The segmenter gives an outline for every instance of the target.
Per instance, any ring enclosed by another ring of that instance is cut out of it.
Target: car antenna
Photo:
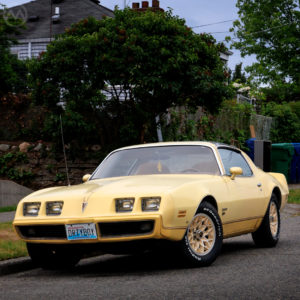
[[[65,145],[64,141],[63,128],[61,114],[60,116],[60,121],[61,133],[62,141],[63,151],[65,163],[66,173],[68,186],[72,185],[70,183],[68,172],[67,160],[66,156]]]

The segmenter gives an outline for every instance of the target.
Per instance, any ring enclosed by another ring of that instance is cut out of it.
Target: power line
[[[253,35],[258,33],[270,31],[271,29],[280,28],[285,26],[290,25],[295,22],[292,22],[282,25],[275,26],[270,28],[254,32],[245,34],[246,35]],[[240,39],[237,37],[233,38],[231,39],[233,40]],[[223,42],[227,40],[221,40],[223,41],[217,41],[219,42]],[[230,31],[227,32],[228,34]],[[227,33],[225,32],[223,32],[223,33]]]
[[[209,26],[217,24],[220,24],[234,21],[233,19],[231,20],[220,21],[218,22],[212,23],[200,25],[191,27],[192,28],[197,28]]]
[[[223,31],[221,32],[208,32],[208,34],[217,34],[226,33],[230,33],[230,31]]]

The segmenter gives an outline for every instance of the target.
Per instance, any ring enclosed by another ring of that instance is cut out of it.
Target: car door
[[[251,231],[255,226],[257,222],[262,216],[265,194],[259,178],[257,178],[240,151],[236,149],[228,148],[218,148],[225,172],[225,176],[223,178],[226,183],[228,193],[227,194],[227,199],[224,199],[222,206],[222,220],[224,225],[228,225],[224,229],[228,234],[232,234],[235,232]],[[231,179],[230,168],[232,167],[239,167],[243,170],[243,174]]]

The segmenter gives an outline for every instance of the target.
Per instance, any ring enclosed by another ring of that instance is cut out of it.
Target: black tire
[[[222,224],[219,216],[217,211],[214,206],[204,201],[200,206],[198,210],[187,229],[184,237],[181,242],[180,247],[184,257],[189,264],[193,266],[207,266],[213,263],[221,251],[223,238],[223,233]],[[205,251],[205,247],[201,246],[201,250],[199,245],[204,245],[208,245]],[[208,241],[212,240],[211,245]],[[199,228],[200,224],[203,227]],[[213,232],[214,234],[208,235]]]
[[[32,260],[34,264],[45,269],[66,269],[74,267],[80,260],[82,256],[78,248],[73,247],[69,245],[61,245],[43,244],[27,243],[27,247],[28,253]]]
[[[266,213],[258,230],[252,233],[252,237],[256,246],[261,247],[275,247],[279,239],[280,231],[280,214],[278,202],[276,194],[272,194],[270,202]],[[274,213],[277,214],[277,222],[277,226],[274,225],[276,222],[274,221],[276,217],[275,218]]]

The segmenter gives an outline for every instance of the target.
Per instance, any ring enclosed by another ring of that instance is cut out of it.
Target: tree
[[[235,69],[232,75],[232,81],[237,81],[237,80],[241,83],[246,83],[246,79],[247,80],[244,72],[242,72],[242,63],[238,63],[240,64],[236,64]]]
[[[70,117],[76,118],[73,123],[80,122],[80,126],[70,128],[70,136],[80,135],[87,138],[89,130],[90,135],[95,137],[95,132],[100,133],[104,144],[116,142],[126,144],[153,140],[155,129],[155,116],[165,112],[170,106],[185,105],[192,107],[203,105],[211,111],[216,111],[228,91],[228,87],[224,84],[226,74],[218,52],[225,49],[223,45],[217,45],[212,36],[206,34],[198,35],[185,25],[185,21],[175,16],[169,11],[165,13],[156,13],[149,11],[141,13],[128,9],[124,10],[115,10],[115,17],[98,21],[92,18],[83,20],[73,26],[49,45],[47,50],[31,67],[34,98],[59,114],[56,103],[62,100],[66,103],[65,123],[71,122]],[[106,90],[106,98],[102,92]]]
[[[255,54],[258,62],[245,69],[250,72],[252,77],[256,77],[261,81],[275,87],[279,84],[285,86],[288,91],[293,90],[293,97],[299,98],[300,90],[300,22],[299,0],[237,0],[237,4],[239,19],[234,22],[232,30],[235,34],[237,40],[233,42],[233,46],[241,51],[242,56]]]
[[[298,142],[300,139],[300,120],[296,113],[294,113],[290,105],[286,103],[279,104],[272,102],[267,102],[262,108],[262,114],[273,118],[273,125],[271,129],[271,135],[270,137],[273,143],[294,142]]]
[[[13,17],[9,15],[4,11],[5,7],[1,5],[3,9],[0,12],[0,77],[0,98],[10,92],[16,93],[20,92],[24,92],[26,89],[26,67],[23,62],[18,60],[16,56],[12,55],[9,50],[10,46],[16,43],[16,40],[11,35],[18,33],[18,29],[22,26],[22,20]]]

